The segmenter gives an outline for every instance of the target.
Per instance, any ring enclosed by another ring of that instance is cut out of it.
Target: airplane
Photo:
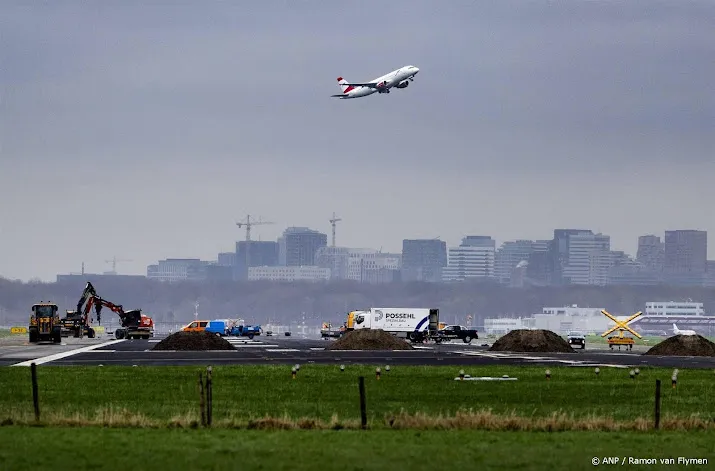
[[[676,324],[674,322],[673,325],[673,333],[676,335],[699,335],[693,330],[682,330],[678,329]]]
[[[414,80],[415,75],[419,72],[419,68],[411,65],[408,65],[377,78],[369,82],[361,83],[350,83],[342,77],[337,78],[338,83],[342,91],[342,94],[334,95],[330,97],[337,97],[341,99],[349,99],[363,97],[376,93],[390,93],[390,88],[406,88],[409,84],[409,82]]]

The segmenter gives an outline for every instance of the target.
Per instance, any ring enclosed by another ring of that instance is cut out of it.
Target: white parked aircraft
[[[405,88],[409,85],[409,81],[414,80],[414,76],[419,72],[419,68],[409,65],[377,78],[369,82],[361,83],[350,83],[342,77],[338,77],[337,80],[342,91],[342,94],[330,96],[344,99],[357,98],[367,96],[376,93],[390,93],[390,88]]]
[[[699,335],[693,330],[682,330],[678,329],[676,324],[674,322],[673,325],[673,331],[675,335]]]

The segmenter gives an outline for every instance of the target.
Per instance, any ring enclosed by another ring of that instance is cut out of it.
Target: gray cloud
[[[91,6],[70,1],[31,5],[7,2],[2,5],[0,155],[0,275],[52,279],[55,273],[78,269],[83,260],[91,272],[110,268],[104,261],[115,255],[135,260],[119,268],[140,274],[153,260],[173,256],[213,257],[244,236],[233,223],[250,212],[277,223],[257,229],[255,235],[274,239],[286,225],[307,225],[329,232],[328,216],[336,210],[344,219],[338,230],[339,244],[400,250],[402,237],[438,237],[455,244],[466,233],[490,234],[500,241],[522,237],[549,238],[553,227],[590,227],[612,235],[612,246],[634,252],[637,235],[675,228],[698,228],[713,231],[708,204],[715,196],[709,181],[715,169],[715,43],[712,39],[715,5],[711,2],[443,2],[417,1],[364,3],[359,6],[337,2],[253,2],[244,6],[191,2],[147,6],[145,2],[108,2]],[[408,63],[423,70],[408,89],[348,102],[331,99],[339,74],[353,81],[370,79]]]

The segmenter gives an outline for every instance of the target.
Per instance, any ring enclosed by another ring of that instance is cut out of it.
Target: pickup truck
[[[241,325],[233,325],[221,320],[209,321],[208,324],[205,328],[205,331],[221,336],[235,336],[239,337],[246,336],[251,340],[255,336],[261,335],[261,326],[259,325],[254,326],[239,324]]]
[[[448,341],[454,339],[461,339],[465,343],[470,343],[472,339],[479,339],[477,329],[469,329],[464,326],[456,325],[448,325],[439,331],[436,340],[437,342]]]
[[[567,337],[567,342],[571,345],[580,345],[581,349],[585,349],[585,336],[582,334],[578,332],[570,332]]]

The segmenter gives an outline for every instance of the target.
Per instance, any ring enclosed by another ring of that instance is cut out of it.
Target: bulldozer
[[[61,343],[61,330],[62,326],[58,312],[58,308],[57,304],[49,302],[40,302],[32,306],[32,312],[30,319],[28,331],[29,335],[29,342],[34,343],[41,341],[51,341],[55,343]]]

